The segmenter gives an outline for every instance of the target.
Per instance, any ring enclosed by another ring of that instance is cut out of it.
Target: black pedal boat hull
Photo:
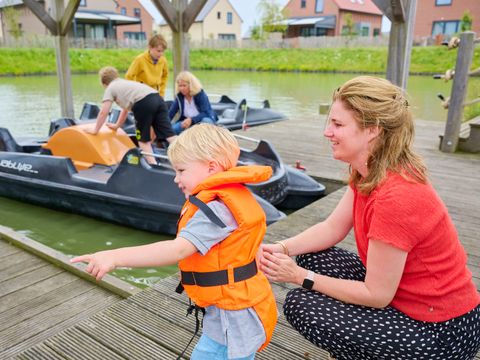
[[[6,197],[54,209],[83,215],[151,232],[175,235],[178,217],[185,198],[173,181],[173,172],[169,167],[159,166],[152,167],[145,162],[137,149],[131,149],[117,167],[96,166],[89,170],[90,174],[83,175],[77,172],[70,159],[61,157],[0,151],[0,196]],[[265,212],[269,224],[282,219],[285,215],[263,199],[257,196],[258,200]],[[138,164],[132,163],[131,158],[139,159]],[[109,178],[105,182],[102,178]]]

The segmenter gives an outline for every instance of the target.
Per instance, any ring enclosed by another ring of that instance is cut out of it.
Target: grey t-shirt
[[[235,311],[221,309],[215,306],[207,306],[205,316],[203,320],[203,333],[215,341],[228,347],[228,358],[242,358],[256,352],[266,340],[266,335],[261,321],[253,308],[249,308]],[[214,200],[207,204],[226,226],[226,228],[221,228],[210,221],[202,211],[198,210],[178,235],[179,236],[188,240],[195,246],[202,255],[205,255],[212,247],[226,238],[231,232],[235,230],[238,226],[232,214],[224,203],[220,201]]]
[[[120,107],[124,109],[131,110],[134,104],[149,95],[153,93],[158,93],[158,91],[142,83],[137,82],[123,79],[117,78],[110,83],[105,90],[102,102],[107,100],[116,102]]]

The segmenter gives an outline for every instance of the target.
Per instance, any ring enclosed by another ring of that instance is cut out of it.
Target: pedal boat
[[[217,125],[224,126],[230,130],[234,130],[261,125],[288,119],[285,115],[271,109],[269,101],[265,100],[261,102],[261,107],[252,107],[248,104],[246,98],[237,103],[225,95],[221,95],[219,102],[211,102],[212,109],[214,110],[218,117]],[[87,102],[83,106],[79,120],[91,120],[96,119],[99,111],[99,106],[93,103]],[[135,121],[132,113],[130,113],[123,127],[127,133],[135,133]],[[110,115],[110,121],[115,122],[120,113],[120,109],[113,109]],[[168,108],[173,101],[166,101]]]
[[[59,210],[80,214],[156,233],[176,234],[176,225],[185,197],[174,182],[174,172],[164,155],[156,155],[162,159],[158,166],[150,166],[126,133],[120,129],[116,133],[104,126],[96,136],[85,133],[83,129],[91,124],[72,125],[70,119],[61,119],[51,123],[51,136],[47,139],[14,139],[6,128],[0,128],[0,196],[6,197]],[[256,197],[266,214],[268,225],[286,216],[268,202],[257,195]]]

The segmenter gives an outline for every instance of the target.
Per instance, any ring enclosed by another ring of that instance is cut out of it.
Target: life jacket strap
[[[203,287],[226,285],[229,284],[228,277],[228,270],[218,270],[220,271],[204,272],[189,272],[181,271],[181,284],[186,285],[195,285]],[[256,275],[258,271],[257,268],[255,259],[248,264],[238,267],[233,269],[234,278],[234,282],[238,282],[246,280]]]
[[[218,216],[209,208],[207,204],[193,195],[190,195],[189,198],[190,203],[191,203],[197,207],[206,215],[208,219],[221,228],[225,228],[226,226]]]

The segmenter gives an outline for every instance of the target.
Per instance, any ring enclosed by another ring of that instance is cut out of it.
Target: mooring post
[[[463,117],[463,109],[466,96],[469,73],[473,57],[475,33],[470,31],[460,34],[460,42],[458,50],[454,76],[447,119],[444,136],[439,147],[441,151],[451,153],[455,152],[458,144],[460,130]]]

